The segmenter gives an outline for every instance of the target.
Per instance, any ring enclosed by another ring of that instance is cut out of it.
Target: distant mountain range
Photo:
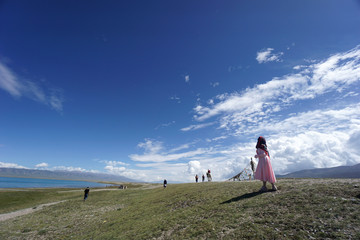
[[[360,164],[356,164],[358,165],[350,166],[344,166],[329,168],[322,168],[314,169],[302,170],[283,175],[276,175],[277,178],[360,178]]]
[[[49,179],[70,180],[93,181],[97,182],[102,181],[109,182],[113,181],[118,182],[136,182],[135,180],[131,179],[121,176],[102,173],[94,173],[75,171],[60,171],[38,170],[25,169],[13,168],[0,168],[0,177],[21,177],[36,178]]]

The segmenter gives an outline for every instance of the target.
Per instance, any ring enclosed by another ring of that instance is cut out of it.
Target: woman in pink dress
[[[257,179],[263,181],[263,185],[260,191],[265,192],[263,191],[267,191],[266,184],[266,182],[270,182],[272,185],[272,190],[276,192],[277,188],[275,185],[276,180],[270,161],[270,155],[267,148],[266,141],[264,137],[260,136],[258,139],[256,147],[256,153],[255,158],[259,158],[258,164],[257,167],[255,174],[255,179]]]

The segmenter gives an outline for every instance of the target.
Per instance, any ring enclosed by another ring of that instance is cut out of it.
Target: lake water
[[[4,177],[0,177],[0,188],[75,188],[98,187],[104,187],[108,185],[100,183],[83,181],[63,180],[44,179],[24,178]]]

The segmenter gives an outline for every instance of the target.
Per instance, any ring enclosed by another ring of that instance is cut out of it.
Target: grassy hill
[[[20,191],[0,190],[0,213],[7,212],[52,201],[67,200],[56,205],[49,206],[31,214],[0,222],[0,239],[190,239],[360,239],[360,179],[280,179],[278,183],[279,191],[262,193],[256,192],[261,186],[260,181],[171,184],[164,190],[161,185],[150,185],[130,184],[127,190],[99,191],[91,189],[89,198],[86,202],[82,201],[83,190],[69,191],[62,189],[55,189]]]

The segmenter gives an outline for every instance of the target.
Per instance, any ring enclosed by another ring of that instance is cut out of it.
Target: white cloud
[[[98,171],[88,170],[80,167],[64,166],[56,166],[52,168],[52,170],[67,171],[85,172],[96,172]]]
[[[107,164],[105,165],[114,166],[127,166],[130,164],[123,162],[119,161],[115,161],[101,160],[100,162]]]
[[[117,167],[109,165],[104,168],[104,169],[110,172],[110,173],[114,173],[121,174],[124,172],[125,172],[126,168],[124,167]]]
[[[213,82],[215,83],[211,83],[209,84],[213,87],[216,87],[220,85],[220,83],[218,82]]]
[[[191,76],[187,75],[185,77],[185,82],[189,83],[188,82],[190,81],[190,77]]]
[[[26,167],[19,165],[15,163],[10,163],[0,162],[0,167],[3,168],[16,168],[27,169]]]
[[[159,152],[163,149],[163,143],[158,141],[154,141],[150,139],[145,139],[145,142],[142,142],[138,144],[138,147],[144,149],[145,153],[148,153],[153,154]]]
[[[129,164],[119,161],[112,161],[102,160],[104,161],[99,161],[106,164],[106,165],[104,168],[107,172],[112,174],[126,176],[124,175],[128,175],[127,172],[129,172],[125,166],[128,166]]]
[[[335,90],[339,92],[360,80],[360,46],[347,52],[334,55],[319,63],[311,65],[304,70],[298,73],[286,75],[280,78],[274,78],[270,81],[266,83],[257,85],[240,93],[226,94],[222,94],[216,97],[217,103],[206,106],[197,105],[194,109],[196,115],[193,117],[200,122],[217,115],[223,115],[223,123],[229,122],[233,120],[241,122],[255,122],[266,117],[271,113],[278,112],[300,100],[313,99],[324,94]]]
[[[305,65],[297,65],[293,67],[293,69],[298,70],[302,69],[303,68],[308,67]]]
[[[283,52],[273,53],[271,52],[275,49],[271,48],[268,48],[262,51],[258,52],[257,51],[257,55],[256,59],[261,65],[261,63],[272,62],[280,62],[282,61],[281,57],[284,53]]]
[[[45,162],[35,165],[35,168],[47,168],[49,166],[48,163],[43,163]]]
[[[290,172],[297,171],[301,169],[332,167],[343,165],[353,165],[360,162],[360,158],[355,152],[348,148],[348,142],[350,135],[343,132],[336,132],[324,133],[313,131],[306,131],[308,132],[301,133],[291,136],[281,136],[271,140],[271,150],[273,167],[278,172]]]
[[[0,88],[4,90],[14,97],[19,98],[23,96],[33,100],[49,106],[58,112],[62,112],[63,108],[63,103],[64,101],[62,91],[58,90],[57,91],[49,90],[49,93],[45,93],[44,89],[38,84],[32,81],[26,80],[21,78],[14,73],[9,67],[4,64],[0,62]]]
[[[188,164],[188,170],[187,170],[189,174],[199,174],[205,171],[203,170],[199,161],[189,161]]]
[[[331,109],[327,110],[315,110],[302,113],[282,119],[273,119],[270,121],[263,121],[254,127],[246,126],[236,131],[239,136],[259,136],[265,133],[270,151],[272,164],[276,173],[285,173],[303,169],[325,167],[333,167],[343,165],[352,165],[360,163],[360,158],[357,152],[355,145],[360,144],[360,104],[355,104],[347,107],[336,110]],[[255,152],[255,145],[256,137],[248,146],[240,144],[244,149],[240,152],[240,156],[247,152],[249,152],[245,155],[252,156],[251,152]]]

